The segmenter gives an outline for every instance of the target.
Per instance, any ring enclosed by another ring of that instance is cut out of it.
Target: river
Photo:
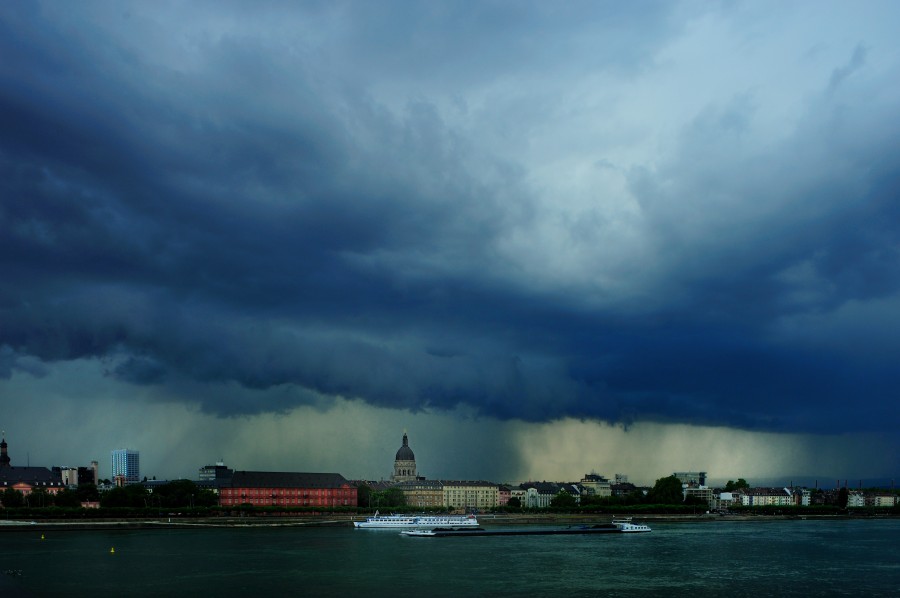
[[[436,538],[409,538],[392,531],[326,527],[206,528],[73,531],[4,530],[0,535],[0,596],[261,596],[287,594],[299,596],[556,596],[568,598],[575,596],[900,596],[900,519],[834,520],[713,521],[702,523],[654,523],[650,534]]]

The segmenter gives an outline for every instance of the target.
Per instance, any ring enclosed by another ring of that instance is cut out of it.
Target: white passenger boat
[[[649,526],[642,524],[634,524],[631,517],[622,517],[612,519],[612,525],[616,527],[620,533],[633,533],[648,532],[652,531]]]
[[[380,515],[376,512],[374,516],[368,517],[363,521],[354,522],[354,528],[391,529],[398,529],[402,530],[413,529],[429,529],[439,528],[462,529],[473,528],[478,526],[477,518],[473,515],[463,516],[441,515],[402,515],[398,514]]]

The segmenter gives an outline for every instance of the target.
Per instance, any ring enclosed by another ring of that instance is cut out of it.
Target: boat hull
[[[537,536],[560,535],[588,535],[628,533],[614,526],[607,525],[587,527],[583,526],[561,529],[502,529],[498,530],[472,529],[444,530],[412,530],[400,531],[401,535],[409,537],[468,537],[479,536],[483,537],[506,536]],[[651,531],[649,529],[640,531]]]

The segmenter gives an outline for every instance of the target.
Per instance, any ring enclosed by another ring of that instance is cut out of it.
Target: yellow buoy
[[[115,551],[114,547],[111,547],[110,552],[110,554],[114,554],[115,552]]]
[[[41,535],[41,540],[44,540],[45,538],[44,534]]]

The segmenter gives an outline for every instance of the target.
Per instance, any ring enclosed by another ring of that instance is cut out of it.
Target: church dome
[[[408,445],[408,439],[406,434],[404,434],[403,439],[403,443],[399,450],[397,451],[395,459],[397,461],[414,461],[415,459],[414,453]]]
[[[414,453],[408,446],[404,445],[397,451],[396,455],[395,460],[400,461],[415,461]]]

